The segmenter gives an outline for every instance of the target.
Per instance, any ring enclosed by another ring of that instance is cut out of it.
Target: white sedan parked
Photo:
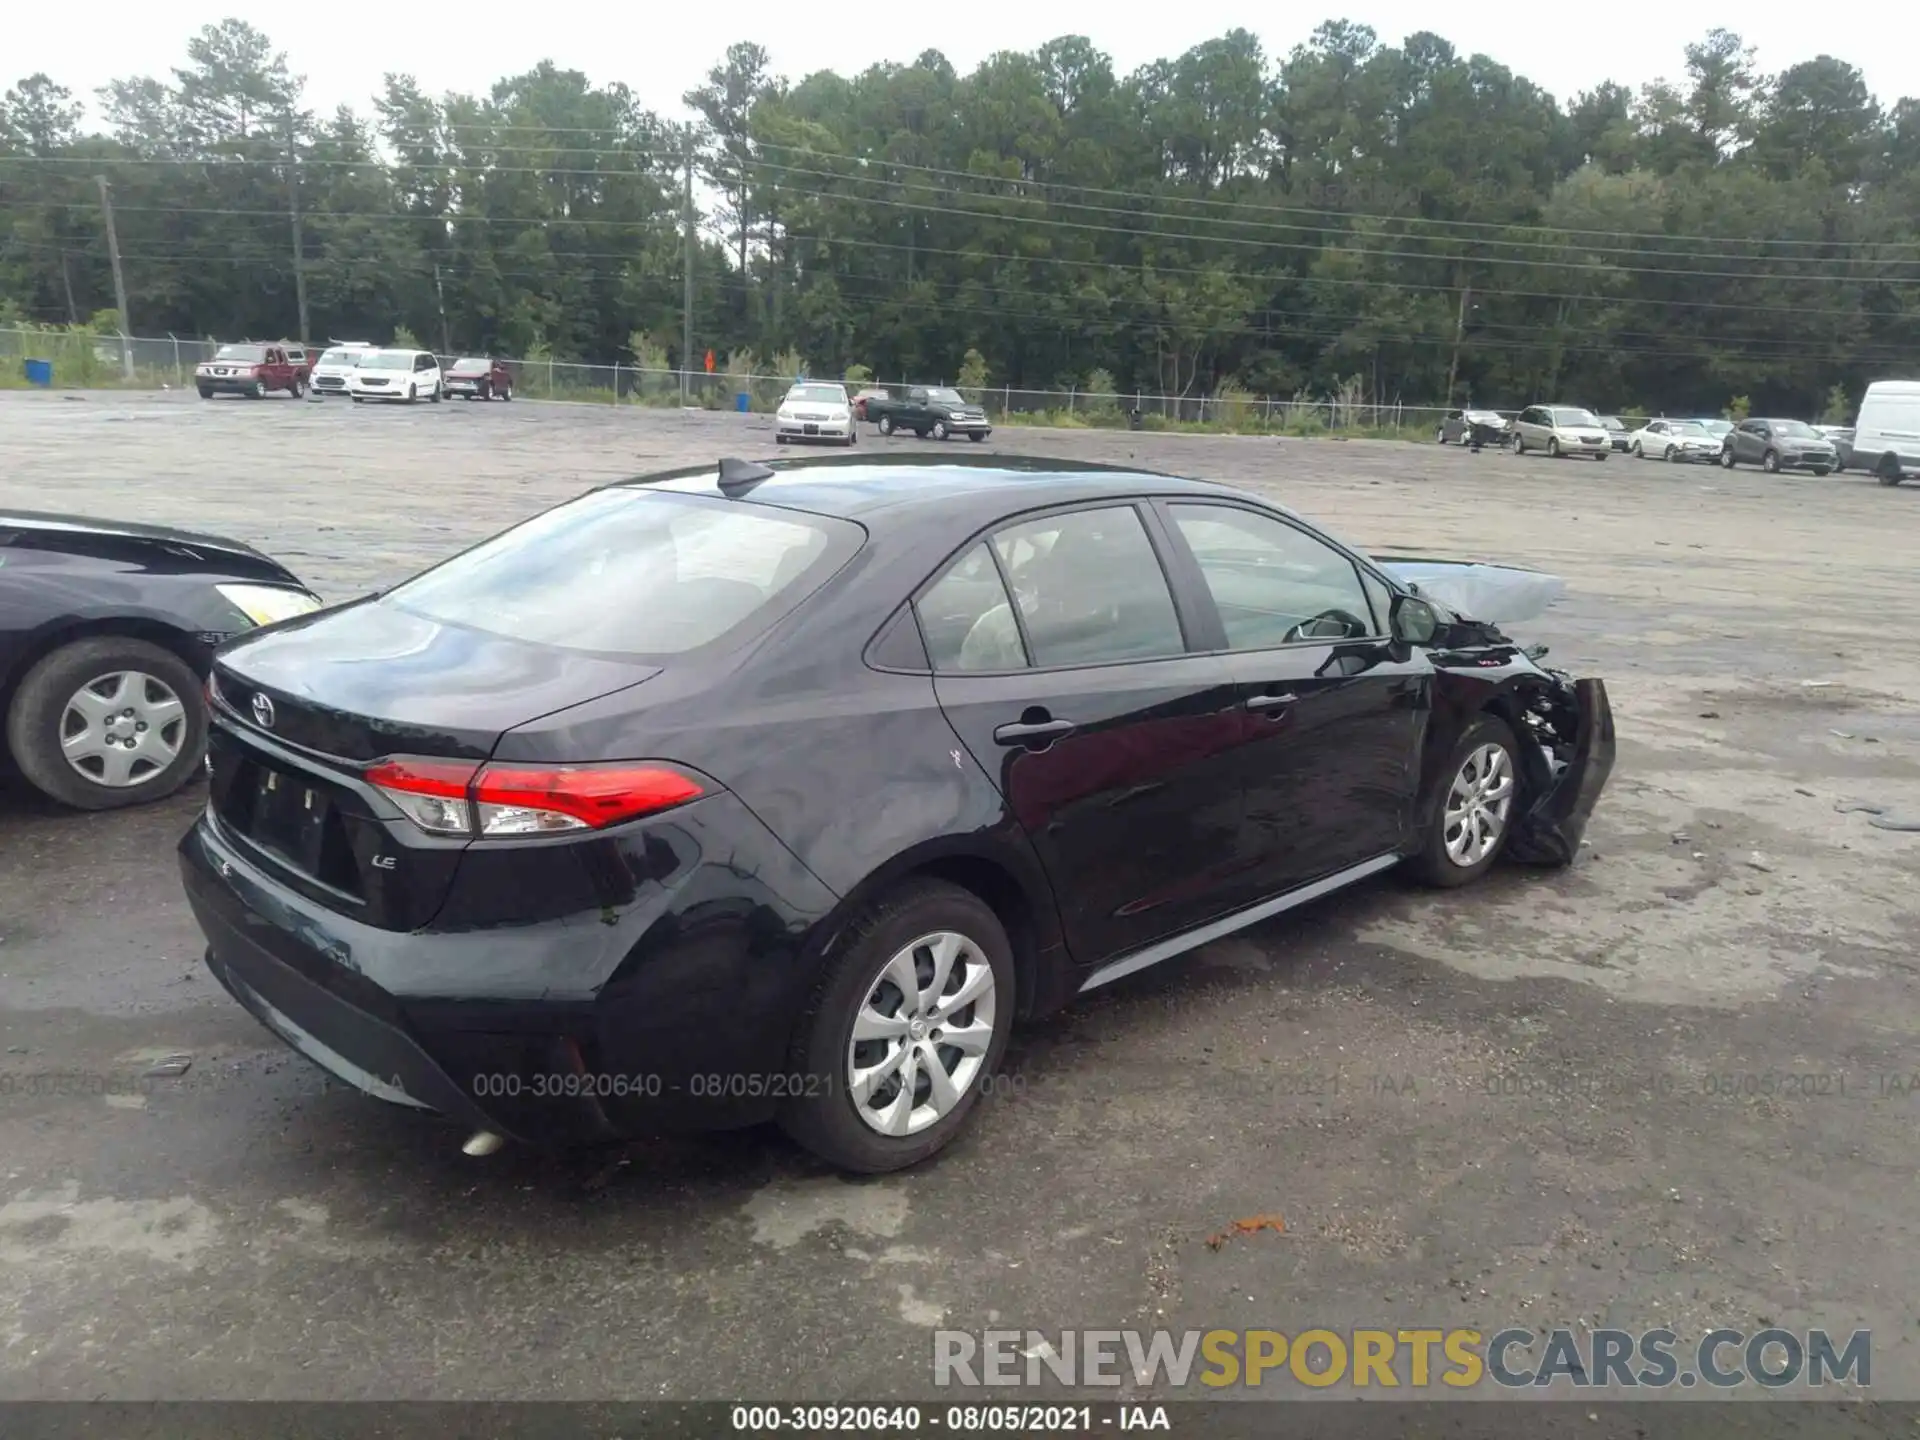
[[[798,441],[828,442],[848,446],[858,442],[851,402],[844,386],[840,383],[803,381],[794,385],[780,403],[776,419],[776,443],[783,444]]]
[[[402,349],[384,349],[363,352],[348,376],[348,392],[355,402],[370,400],[391,400],[409,403],[422,399],[438,402],[443,398],[443,380],[437,359],[430,352]]]
[[[1721,440],[1697,420],[1654,420],[1633,435],[1630,449],[1637,458],[1680,463],[1717,462],[1721,449]]]

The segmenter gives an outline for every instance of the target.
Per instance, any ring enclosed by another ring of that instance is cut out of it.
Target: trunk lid
[[[426,924],[440,908],[467,838],[430,836],[411,824],[363,774],[370,762],[394,755],[481,761],[490,758],[503,733],[541,717],[648,681],[660,667],[524,642],[427,619],[376,598],[270,628],[227,646],[216,659],[213,682],[215,722],[210,740],[210,808],[222,827],[280,879],[316,902],[383,929],[406,930]]]

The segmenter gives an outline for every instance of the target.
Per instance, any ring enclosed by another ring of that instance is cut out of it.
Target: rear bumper
[[[208,941],[207,967],[224,988],[281,1041],[364,1093],[532,1144],[562,1147],[663,1131],[729,1128],[766,1120],[808,1083],[783,1073],[791,1027],[818,962],[806,941],[835,898],[802,870],[736,799],[723,794],[698,802],[674,823],[637,833],[634,852],[592,860],[612,880],[651,861],[656,873],[676,854],[688,861],[670,881],[584,915],[544,916],[516,907],[525,924],[477,913],[470,929],[401,933],[379,929],[307,900],[260,867],[218,821],[203,814],[178,849],[187,901]],[[489,876],[482,882],[505,905],[512,888]],[[738,880],[729,867],[737,864],[766,885]]]
[[[1567,765],[1531,805],[1516,825],[1507,845],[1507,856],[1523,863],[1562,866],[1571,863],[1577,853],[1591,814],[1614,766],[1616,749],[1615,729],[1605,683],[1597,678],[1573,681],[1574,701],[1578,711],[1578,726]]]

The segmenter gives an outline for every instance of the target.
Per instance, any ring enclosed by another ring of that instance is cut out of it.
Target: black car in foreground
[[[1544,669],[1493,627],[1454,615],[1290,513],[1223,485],[1050,461],[977,464],[849,458],[719,466],[607,486],[549,511],[386,592],[228,645],[215,663],[210,806],[179,847],[185,883],[217,979],[283,1041],[372,1095],[456,1117],[480,1154],[509,1138],[557,1145],[777,1118],[806,1147],[853,1172],[888,1172],[931,1155],[955,1135],[999,1063],[1014,1021],[1404,862],[1442,887],[1474,881],[1500,858],[1567,864],[1613,763],[1614,733],[1603,682]]]
[[[317,609],[321,603],[283,566],[242,543],[187,531],[62,515],[0,510],[0,718],[4,718],[4,757],[37,789],[73,807],[97,811],[145,802],[173,793],[195,772],[203,757],[207,725],[203,688],[215,646],[240,632]]]

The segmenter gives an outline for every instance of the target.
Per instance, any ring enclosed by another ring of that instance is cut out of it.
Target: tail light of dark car
[[[549,766],[491,763],[476,763],[396,756],[369,767],[364,775],[422,831],[438,836],[515,837],[599,830],[685,804],[707,793],[707,787],[674,767],[657,762]]]

